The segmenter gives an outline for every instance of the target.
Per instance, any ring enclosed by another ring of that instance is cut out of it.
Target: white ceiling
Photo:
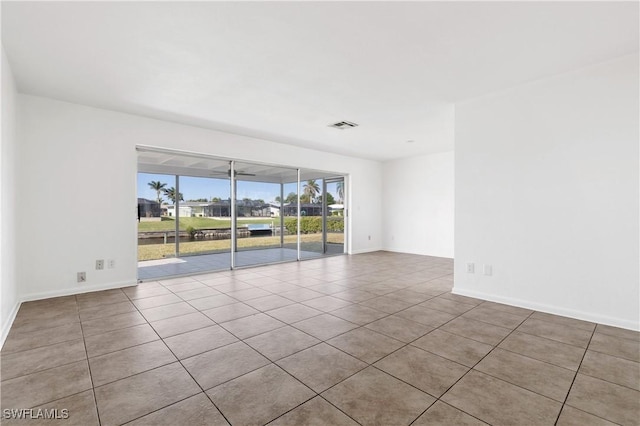
[[[300,146],[380,160],[453,149],[453,103],[638,51],[638,2],[229,2],[2,2],[2,41],[21,92],[278,141]],[[358,123],[359,127],[340,131],[326,126],[341,119]]]

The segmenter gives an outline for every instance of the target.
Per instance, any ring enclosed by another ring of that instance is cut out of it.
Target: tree
[[[284,201],[284,203],[297,203],[297,194],[294,192],[290,192],[287,196]]]
[[[211,202],[219,202],[222,200],[218,197],[212,197]]]
[[[307,197],[308,195],[309,202],[313,202],[313,200],[320,191],[320,188],[316,180],[308,180],[305,184],[303,188],[303,192]]]
[[[170,201],[175,205],[176,201],[176,191],[175,187],[173,187],[166,189],[168,188],[163,189],[164,194],[165,194]],[[179,192],[179,199],[180,201],[184,201],[183,194]]]
[[[332,194],[327,192],[326,195],[326,204],[329,205],[335,204],[335,200]],[[317,197],[319,203],[322,203],[323,199],[323,196],[321,195]]]
[[[162,183],[159,181],[152,181],[148,183],[149,187],[150,187],[156,191],[157,195],[157,202],[161,204],[162,202],[161,191],[162,193],[167,184],[166,183]]]
[[[343,203],[344,199],[344,180],[337,182],[336,187],[337,193],[340,203]]]
[[[209,201],[205,198],[199,198],[197,199],[190,199],[186,201],[191,202],[200,202],[204,203]]]

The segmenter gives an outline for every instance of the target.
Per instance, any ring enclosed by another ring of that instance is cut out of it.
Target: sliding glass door
[[[217,158],[203,155],[151,148],[139,148],[138,209],[139,279],[149,279],[279,262],[313,258],[328,255],[344,253],[344,178],[323,172]]]

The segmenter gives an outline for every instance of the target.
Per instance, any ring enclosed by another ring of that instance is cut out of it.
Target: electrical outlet
[[[86,282],[86,272],[78,272],[77,275],[77,281],[78,283],[82,283]]]
[[[115,260],[113,259],[109,259],[107,262],[107,268],[110,269],[114,269],[115,267]]]
[[[484,275],[487,276],[491,276],[492,274],[492,265],[488,265],[486,263],[483,267],[484,271]]]
[[[469,273],[475,273],[475,268],[474,263],[467,263],[466,266],[466,272]]]
[[[103,270],[104,268],[104,260],[100,259],[101,260],[96,260],[95,270]]]

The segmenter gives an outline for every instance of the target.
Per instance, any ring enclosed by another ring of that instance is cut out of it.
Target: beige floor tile
[[[573,371],[515,353],[496,348],[479,363],[474,369],[537,393],[560,402],[564,402],[575,375]]]
[[[140,417],[201,392],[198,386],[178,362],[148,371],[96,388],[95,393],[100,420],[103,426],[122,424]],[[156,391],[140,391],[144,389]]]
[[[276,366],[271,364],[207,391],[208,395],[232,425],[249,425],[264,424],[278,417],[314,396],[311,390]]]
[[[82,339],[78,339],[70,342],[64,342],[10,354],[3,354],[0,359],[2,381],[52,368],[86,359],[86,353],[84,343]]]
[[[388,316],[388,314],[359,304],[355,304],[332,311],[331,314],[353,323],[363,325],[370,323],[384,317]]]
[[[80,319],[84,322],[84,321],[96,319],[124,313],[136,311],[136,307],[128,300],[123,302],[114,303],[106,305],[99,305],[79,310]]]
[[[323,314],[293,324],[293,326],[321,340],[326,340],[358,327],[358,325],[352,323],[328,314]]]
[[[1,408],[17,409],[37,406],[87,390],[92,387],[87,360],[65,365],[13,379],[2,381]]]
[[[171,352],[162,341],[154,341],[107,354],[95,357],[89,359],[90,368],[94,386],[100,386],[126,377],[162,366],[177,361]]]
[[[591,340],[588,349],[599,352],[633,361],[640,362],[640,342],[629,339],[621,338],[597,332],[595,332]]]
[[[218,296],[224,295],[222,293],[209,287],[204,286],[203,288],[189,290],[177,292],[174,293],[184,300],[188,301],[207,297]]]
[[[88,390],[80,393],[35,407],[29,407],[34,410],[32,415],[37,416],[39,410],[47,410],[50,415],[52,413],[57,414],[58,418],[49,418],[45,420],[41,418],[27,419],[16,419],[8,420],[3,417],[2,424],[6,426],[16,426],[23,425],[35,426],[44,424],[54,426],[99,426],[99,424],[93,391]]]
[[[637,424],[640,414],[640,392],[632,389],[578,373],[565,404],[602,418],[623,425],[630,425]]]
[[[279,295],[286,298],[296,302],[300,302],[320,297],[325,295],[322,293],[318,292],[304,288],[297,288],[297,289],[279,293]]]
[[[104,318],[83,322],[82,327],[85,338],[91,336],[138,325],[147,323],[146,321],[140,313],[136,312],[130,312],[128,313],[120,314]]]
[[[394,338],[403,342],[408,343],[424,335],[433,330],[432,327],[418,323],[393,315],[387,317],[373,322],[364,326],[367,328]]]
[[[616,424],[567,405],[565,405],[556,424],[558,426],[615,426]]]
[[[202,312],[217,323],[226,322],[259,313],[259,311],[243,303],[235,303],[215,308],[206,310]]]
[[[510,329],[485,323],[480,321],[459,317],[446,324],[439,329],[451,333],[487,344],[496,345],[508,335],[512,330]]]
[[[152,286],[145,285],[146,283],[143,283],[136,286],[129,287],[123,289],[124,293],[132,300],[143,298],[158,296],[164,295],[171,294],[171,291],[167,289],[163,286],[159,284],[153,283],[148,283],[149,284],[155,284]]]
[[[138,309],[142,310],[175,303],[182,302],[183,300],[174,294],[166,294],[162,295],[156,296],[133,300],[133,304],[134,303]]]
[[[462,317],[483,322],[501,327],[508,328],[512,330],[519,326],[526,319],[528,315],[518,315],[490,308],[481,305],[463,314]]]
[[[205,289],[210,289],[209,287],[197,281],[193,280],[193,281],[177,283],[165,284],[165,287],[171,291],[171,292],[176,293],[194,290]]]
[[[12,329],[9,333],[2,349],[2,355],[6,354],[21,351],[32,349],[43,346],[79,339],[83,338],[81,326],[79,322],[75,322],[57,327],[38,330],[31,332],[17,332]]]
[[[184,366],[200,385],[205,390],[213,387],[247,373],[263,366],[269,364],[269,360],[243,342],[238,342],[223,347],[188,358],[182,361]]]
[[[404,343],[368,329],[364,328],[358,328],[326,341],[331,345],[338,348],[367,363],[373,363],[378,360],[403,346]]]
[[[360,302],[378,297],[376,295],[367,291],[363,289],[350,289],[345,291],[332,294],[334,298],[335,297],[352,302]]]
[[[246,301],[245,303],[250,306],[261,311],[267,311],[275,309],[294,304],[295,302],[291,300],[281,296],[273,294],[268,296],[263,297]]]
[[[439,327],[455,318],[458,315],[423,307],[425,306],[414,306],[396,313],[397,316],[416,322],[433,327]]]
[[[286,324],[263,313],[259,313],[253,315],[238,319],[225,322],[220,324],[225,329],[241,339],[245,339],[269,331],[279,328]]]
[[[172,303],[174,304],[165,305],[147,309],[140,310],[141,314],[145,317],[146,320],[150,322],[184,315],[197,312],[197,311],[190,303],[184,302]]]
[[[469,371],[469,368],[462,365],[412,346],[407,346],[391,354],[374,364],[374,366],[399,379],[404,381],[433,396],[439,397],[465,374]]]
[[[629,339],[633,340],[640,341],[640,332],[632,330],[624,329],[616,327],[598,324],[596,328],[596,331],[603,334],[610,335],[615,337]]]
[[[411,425],[414,426],[433,426],[440,425],[444,426],[448,425],[465,426],[482,426],[487,424],[441,401],[437,401],[421,416]]]
[[[231,304],[239,302],[235,299],[234,299],[227,295],[218,293],[218,294],[206,297],[193,299],[189,300],[189,304],[197,309],[201,311]],[[178,295],[182,297],[182,293]]]
[[[97,306],[129,301],[128,297],[124,293],[121,289],[116,289],[112,290],[86,293],[76,295],[77,305],[80,310],[82,310]]]
[[[143,324],[135,326],[100,334],[87,337],[85,340],[86,349],[89,357],[94,357],[145,343],[151,342],[159,339],[158,335],[149,324]]]
[[[385,296],[378,296],[378,297],[360,302],[358,303],[360,304],[389,314],[393,314],[400,311],[405,309],[413,305],[411,302],[407,302],[402,300],[392,298]]]
[[[193,313],[156,321],[150,323],[151,325],[162,338],[165,338],[194,330],[211,326],[216,324],[209,318],[200,312]]]
[[[173,426],[178,425],[201,426],[223,426],[229,424],[209,399],[204,393],[200,393],[147,415],[127,424],[127,426]]]
[[[571,327],[537,319],[529,318],[521,325],[516,330],[526,333],[535,335],[564,343],[569,344],[583,348],[586,348],[592,335],[592,332],[586,330],[578,329]]]
[[[433,331],[412,343],[413,345],[433,353],[462,364],[471,367],[483,358],[494,347],[486,344],[449,333],[438,329]]]
[[[21,315],[20,310],[12,326],[12,331],[19,333],[25,333],[34,332],[40,330],[55,328],[74,323],[81,322],[76,308],[69,310],[58,310],[54,308],[49,308],[48,312],[43,313],[29,314]]]
[[[267,311],[266,314],[288,324],[300,321],[322,314],[323,312],[307,306],[297,303]]]
[[[218,325],[215,325],[165,338],[164,341],[178,359],[183,359],[221,347],[238,341],[238,339]]]
[[[230,292],[226,294],[240,301],[245,301],[261,297],[263,297],[273,294],[269,292],[258,288],[252,288]]]
[[[297,329],[290,326],[286,326],[249,338],[244,341],[273,362],[277,360],[295,353],[314,345],[321,341]]]
[[[585,355],[579,371],[581,373],[640,391],[640,364],[636,362],[588,350]]]
[[[504,340],[498,347],[542,361],[546,362],[575,371],[577,370],[585,352],[583,348],[578,347],[563,343],[553,340],[515,331]]]
[[[402,300],[414,304],[418,304],[430,299],[434,297],[434,294],[430,294],[422,292],[418,292],[411,290],[406,289],[402,289],[387,294],[386,296],[392,298]]]
[[[446,293],[439,296],[437,297],[441,299],[443,298],[449,300],[455,301],[456,302],[470,304],[476,306],[481,304],[485,302],[483,300],[465,296],[450,293]]]
[[[466,375],[441,398],[445,402],[473,416],[490,424],[521,425],[553,425],[556,420],[562,406],[560,402],[555,401],[519,387],[476,371],[471,371]]]
[[[518,315],[531,315],[534,311],[528,309],[515,306],[508,305],[495,302],[485,301],[481,304],[485,307],[510,313]]]
[[[324,426],[328,425],[337,426],[357,426],[359,424],[322,398],[318,396],[306,402],[298,407],[278,418],[269,424],[269,426],[295,426],[299,425],[314,426]]]
[[[577,328],[587,331],[591,332],[596,328],[596,324],[586,321],[560,316],[542,312],[534,312],[530,317],[534,319],[546,321],[554,323],[554,324]]]
[[[304,301],[303,304],[322,311],[324,312],[328,312],[348,306],[352,303],[351,302],[341,299],[327,295],[322,297],[317,298]]]
[[[439,297],[435,297],[424,302],[419,305],[432,309],[459,315],[471,310],[477,305],[475,305],[453,301],[445,298]]]
[[[316,392],[320,393],[366,367],[367,364],[335,348],[324,343],[317,345],[285,358],[277,362],[278,365]]]
[[[408,425],[414,420],[436,400],[434,398],[373,367],[369,367],[362,371],[324,392],[322,396],[361,424],[372,425],[394,425],[401,424]]]

